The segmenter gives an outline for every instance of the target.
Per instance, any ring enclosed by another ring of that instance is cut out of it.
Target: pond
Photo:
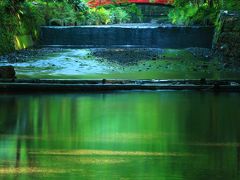
[[[129,92],[125,92],[74,94],[0,94],[0,179],[41,179],[45,178],[58,179],[195,179],[239,179],[240,157],[240,93],[203,93],[187,91],[141,91]]]

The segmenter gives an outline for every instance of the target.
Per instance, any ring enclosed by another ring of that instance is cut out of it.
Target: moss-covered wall
[[[239,52],[240,46],[240,12],[234,11],[236,12],[222,11],[221,12],[218,19],[216,27],[214,40],[213,45],[214,48],[217,52],[219,54],[222,56],[223,60],[229,61],[230,60],[239,61],[240,63],[240,50]]]

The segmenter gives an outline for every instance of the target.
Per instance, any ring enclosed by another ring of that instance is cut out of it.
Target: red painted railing
[[[114,4],[128,3],[145,4],[155,4],[170,5],[174,3],[174,0],[90,0],[88,3],[90,7],[95,7],[103,5]]]

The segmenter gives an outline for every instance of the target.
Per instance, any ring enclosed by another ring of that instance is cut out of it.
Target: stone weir
[[[42,46],[71,47],[138,47],[161,48],[183,48],[194,47],[211,48],[214,31],[214,27],[192,26],[180,26],[164,25],[142,24],[127,24],[123,25],[113,25],[91,26],[47,26],[41,27],[41,32],[40,43]]]

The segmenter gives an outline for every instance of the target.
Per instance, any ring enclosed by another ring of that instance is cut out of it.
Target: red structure
[[[174,0],[90,0],[88,3],[90,7],[95,7],[104,5],[113,4],[129,3],[144,4],[157,4],[166,5],[170,5],[174,3]]]

